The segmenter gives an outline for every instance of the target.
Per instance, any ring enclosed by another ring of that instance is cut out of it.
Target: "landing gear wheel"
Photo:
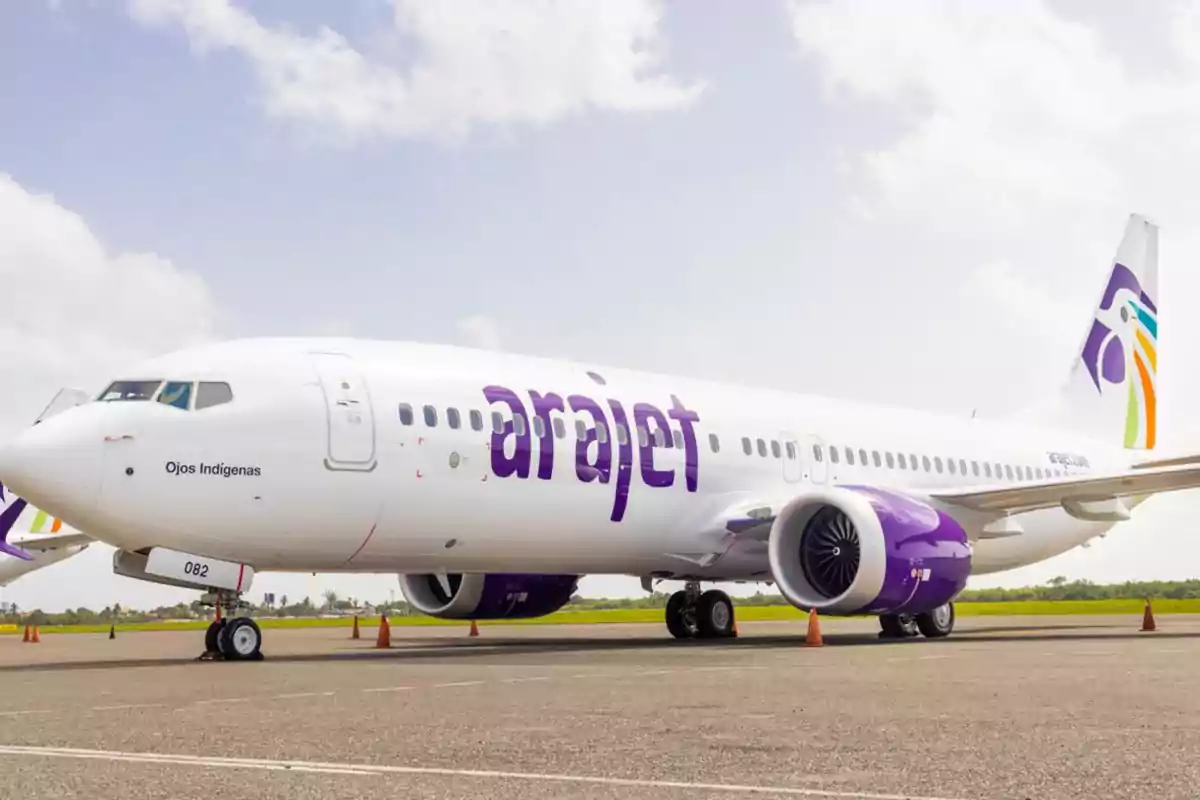
[[[732,602],[726,593],[718,590],[710,590],[701,595],[697,604],[695,615],[697,630],[697,638],[730,638],[736,636],[734,629],[734,610]]]
[[[898,639],[911,638],[918,635],[918,626],[914,618],[910,615],[885,614],[879,617],[881,629],[880,638],[885,639]]]
[[[916,615],[916,623],[921,633],[928,638],[940,638],[948,636],[952,632],[956,616],[953,602],[949,602],[930,611]]]
[[[204,656],[214,656],[220,654],[220,637],[227,623],[226,619],[220,619],[211,623],[206,632],[205,637],[205,651]]]
[[[670,633],[677,639],[690,639],[696,635],[695,610],[689,607],[686,592],[679,591],[672,594],[668,600],[665,612],[666,624]]]
[[[218,638],[219,649],[226,660],[261,660],[262,656],[260,651],[262,642],[261,630],[253,620],[247,617],[240,617],[232,620],[226,625]]]

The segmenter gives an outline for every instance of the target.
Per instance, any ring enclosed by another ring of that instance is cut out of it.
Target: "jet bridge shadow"
[[[680,641],[664,636],[629,638],[593,637],[503,638],[456,640],[439,637],[406,638],[386,649],[371,648],[368,643],[328,652],[271,655],[268,638],[261,662],[199,662],[198,658],[156,657],[0,665],[0,674],[45,671],[80,671],[194,665],[215,669],[245,669],[264,664],[286,664],[389,661],[404,662],[441,661],[448,664],[467,665],[519,657],[628,651],[647,652],[685,651],[690,653],[715,652],[806,650],[802,628],[792,635],[754,635],[724,640]],[[1061,642],[1090,642],[1144,640],[1200,640],[1200,629],[1145,633],[1132,626],[1128,629],[1068,624],[1048,626],[1003,626],[974,628],[943,639],[886,640],[873,633],[831,633],[822,635],[825,647],[953,647],[958,644]],[[547,661],[547,665],[575,662]]]

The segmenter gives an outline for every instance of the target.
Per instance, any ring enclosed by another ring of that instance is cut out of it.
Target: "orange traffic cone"
[[[732,635],[735,639],[739,635],[738,626],[735,618],[733,622],[732,631]]]
[[[27,643],[31,642],[31,626],[27,623],[24,628],[23,643]]]
[[[390,648],[390,627],[386,615],[381,615],[381,620],[376,645],[377,648]]]
[[[222,618],[221,607],[219,603],[215,604],[215,621],[220,621]]]
[[[818,615],[816,609],[810,608],[807,632],[805,640],[805,646],[822,646],[823,642]]]
[[[469,636],[476,637],[480,635],[476,621],[472,619]]]
[[[1156,626],[1151,606],[1151,602],[1147,598],[1145,606],[1141,631],[1156,631]]]
[[[359,619],[357,615],[355,615],[353,623],[353,628],[351,638],[357,640],[361,638],[360,635]]]
[[[40,643],[39,627],[35,624],[33,628],[31,643]]]

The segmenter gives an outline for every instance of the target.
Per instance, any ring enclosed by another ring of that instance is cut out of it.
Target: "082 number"
[[[189,562],[185,562],[184,572],[186,574],[201,578],[207,577],[209,569],[209,565],[200,563],[187,561]]]

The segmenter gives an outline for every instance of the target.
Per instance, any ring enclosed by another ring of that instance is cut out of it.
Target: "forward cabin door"
[[[800,483],[803,477],[804,456],[801,450],[801,445],[796,435],[789,431],[782,431],[779,436],[780,441],[783,446],[782,463],[783,479],[788,483]]]
[[[373,471],[377,464],[375,419],[369,389],[365,379],[350,356],[338,353],[311,353],[310,357],[318,374],[325,399],[328,436],[326,467],[332,470]]]

